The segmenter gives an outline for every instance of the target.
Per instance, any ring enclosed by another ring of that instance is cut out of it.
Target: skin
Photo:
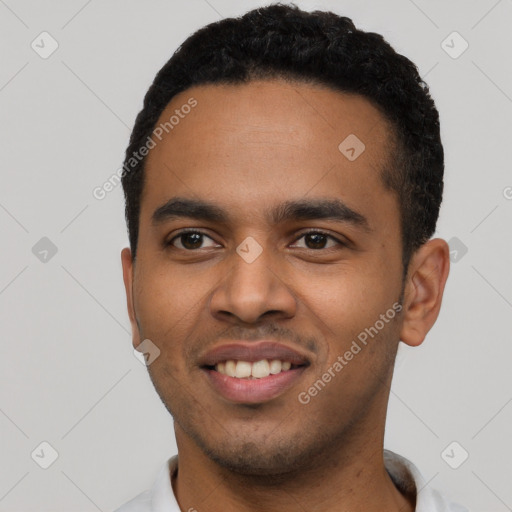
[[[420,345],[437,318],[449,269],[449,251],[445,240],[431,239],[413,254],[406,279],[402,280],[400,219],[396,194],[385,188],[379,173],[390,161],[391,129],[379,111],[364,98],[313,85],[275,80],[236,85],[207,85],[188,89],[174,98],[160,118],[165,121],[192,96],[199,103],[147,156],[136,262],[127,247],[122,252],[123,273],[134,346],[149,337],[162,353],[148,368],[157,393],[173,416],[179,456],[179,472],[172,485],[182,510],[235,511],[413,511],[416,499],[400,494],[385,470],[382,454],[385,422],[395,355],[400,340],[411,346]],[[267,402],[251,405],[229,402],[213,390],[198,364],[198,357],[209,349],[237,339],[279,341],[306,354],[312,363],[290,390]],[[367,219],[367,229],[350,222],[329,219],[289,220],[275,225],[265,214],[266,210],[287,201],[302,199],[339,199]],[[403,290],[403,309],[307,404],[299,403],[298,394],[307,390],[348,350],[359,333],[373,324],[398,301]],[[211,201],[229,214],[228,224],[180,217],[152,224],[153,211],[173,197]],[[351,133],[365,143],[365,152],[350,162],[337,147]],[[262,254],[249,265],[235,250],[250,235],[262,247]],[[196,228],[207,236],[200,238],[175,237],[182,228]],[[303,232],[312,228],[329,236],[311,239]]]

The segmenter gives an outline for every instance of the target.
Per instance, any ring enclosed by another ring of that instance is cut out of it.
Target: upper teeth
[[[288,361],[283,361],[275,359],[271,360],[264,359],[256,362],[240,361],[229,360],[215,364],[215,370],[222,374],[238,378],[261,378],[269,376],[271,374],[277,374],[283,371],[288,371],[291,367],[291,363]]]

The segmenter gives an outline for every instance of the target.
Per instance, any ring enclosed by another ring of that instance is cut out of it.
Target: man
[[[449,269],[449,250],[445,240],[432,239],[441,202],[444,165],[437,110],[413,63],[393,50],[380,35],[358,31],[350,20],[327,12],[308,13],[291,6],[273,5],[209,25],[190,36],[158,73],[136,121],[126,154],[123,178],[130,246],[122,251],[123,273],[134,346],[145,354],[152,383],[174,420],[178,455],[165,464],[154,487],[120,508],[119,512],[146,511],[312,511],[419,512],[466,510],[427,487],[413,463],[383,448],[386,413],[398,342],[419,346],[437,318]]]

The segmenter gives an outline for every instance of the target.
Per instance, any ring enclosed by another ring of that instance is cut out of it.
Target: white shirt
[[[386,469],[398,489],[405,493],[416,492],[416,507],[415,512],[469,512],[467,508],[449,501],[443,494],[426,486],[424,479],[414,464],[405,458],[389,450],[384,450],[384,460]],[[177,471],[177,456],[173,456],[163,465],[151,490],[145,491],[119,508],[114,512],[181,512],[172,488],[170,475]]]

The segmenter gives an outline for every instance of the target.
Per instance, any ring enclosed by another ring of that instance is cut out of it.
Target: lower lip
[[[221,395],[228,400],[236,403],[253,404],[265,402],[276,398],[287,390],[299,379],[306,367],[305,366],[288,370],[284,372],[259,379],[243,379],[231,377],[210,369],[203,369],[214,389]]]

